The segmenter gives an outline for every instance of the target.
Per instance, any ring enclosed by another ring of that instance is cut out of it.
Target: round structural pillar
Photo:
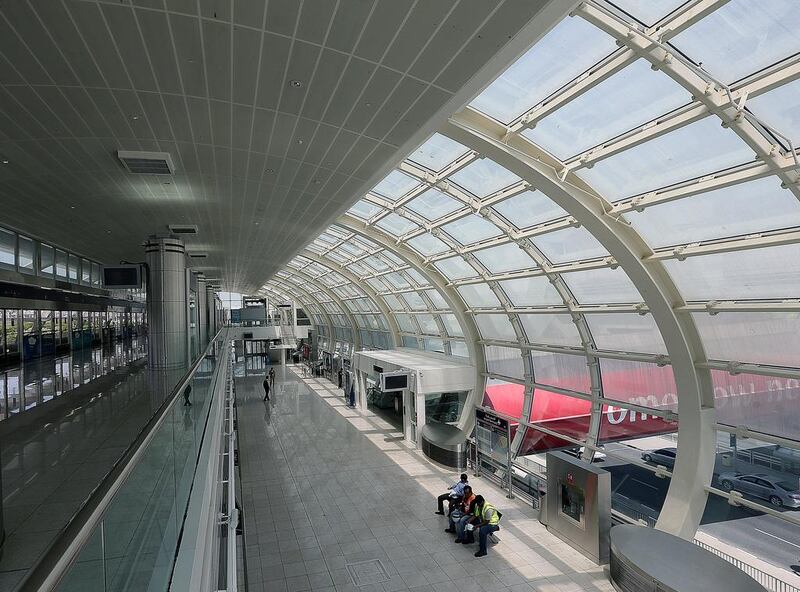
[[[187,341],[188,323],[187,314],[186,255],[183,241],[173,236],[152,236],[145,242],[145,254],[149,272],[148,282],[149,290],[147,305],[150,327],[148,343],[148,359],[150,367],[154,369],[174,369],[184,367],[187,363]]]
[[[207,293],[206,278],[201,274],[197,274],[197,313],[199,330],[200,348],[201,353],[205,348],[209,341],[208,329]]]
[[[218,329],[217,324],[214,288],[207,285],[206,290],[206,306],[207,328],[207,339],[210,341],[215,336]]]

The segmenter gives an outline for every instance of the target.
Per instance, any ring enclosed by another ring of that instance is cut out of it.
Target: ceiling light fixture
[[[3,159],[2,162],[4,164],[9,164],[9,160],[5,159]]]
[[[263,171],[266,173],[274,173],[274,169],[271,168],[267,168]]]
[[[131,118],[134,120],[138,120],[139,118],[139,116],[137,115],[135,115]]]
[[[302,139],[298,139],[297,142],[299,144],[303,144],[304,142],[305,141],[301,138]]]
[[[302,81],[295,79],[291,80],[290,80],[289,84],[293,87],[298,88],[302,87],[303,84]]]

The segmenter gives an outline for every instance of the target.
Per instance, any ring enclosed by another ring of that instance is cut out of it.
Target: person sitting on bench
[[[467,474],[460,474],[460,481],[448,488],[449,492],[441,495],[437,497],[438,509],[435,513],[439,515],[444,515],[443,504],[445,500],[449,500],[450,507],[448,510],[448,515],[453,505],[459,503],[463,497],[464,493],[464,487],[468,485],[468,478]]]
[[[487,555],[487,540],[489,535],[499,530],[499,523],[502,513],[489,503],[481,496],[477,496],[475,502],[475,516],[472,520],[474,527],[474,531],[478,531],[479,539],[479,550],[475,553],[475,557],[482,557]]]

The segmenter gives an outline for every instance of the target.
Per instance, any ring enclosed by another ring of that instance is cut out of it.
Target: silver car
[[[674,467],[677,448],[663,448],[655,450],[643,452],[641,456],[644,461],[650,463],[663,466],[670,469]]]
[[[800,492],[796,483],[776,479],[766,474],[756,474],[722,473],[719,478],[722,488],[727,491],[735,490],[742,493],[767,500],[776,507],[783,507],[796,508],[800,507]]]

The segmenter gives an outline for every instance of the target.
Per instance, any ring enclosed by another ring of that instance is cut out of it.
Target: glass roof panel
[[[347,268],[358,276],[362,276],[367,275],[373,273],[373,270],[361,262],[356,262],[347,266]]]
[[[435,267],[449,280],[477,277],[478,273],[472,266],[459,256],[455,256],[449,258],[443,259],[434,263]]]
[[[591,388],[591,380],[585,356],[538,351],[531,351],[534,370],[534,378],[537,383],[554,386],[588,394]]]
[[[447,178],[478,197],[483,198],[520,181],[519,177],[488,158],[479,158]]]
[[[474,213],[449,223],[440,228],[463,245],[467,245],[482,241],[502,234],[502,230],[491,222],[475,214]]]
[[[755,2],[748,0],[732,0],[673,38],[671,43],[696,62],[702,62],[703,68],[725,83],[731,83],[760,70],[800,51],[800,37],[796,34],[800,27],[800,14],[795,0],[774,0]]]
[[[464,154],[470,150],[461,144],[439,133],[436,133],[408,157],[408,159],[433,171],[438,172],[443,169]]]
[[[398,170],[394,170],[373,188],[372,193],[380,195],[393,201],[402,197],[420,184],[418,180]]]
[[[394,272],[382,276],[383,279],[397,289],[401,289],[411,287],[410,282],[406,279],[404,275],[398,272]]]
[[[481,334],[484,339],[493,339],[517,342],[516,334],[506,314],[480,314],[475,316],[475,321]]]
[[[500,307],[500,302],[492,290],[487,284],[472,284],[468,285],[460,286],[457,289],[469,307]]]
[[[633,313],[600,313],[584,315],[598,349],[631,352],[658,354],[666,354],[667,352],[659,331],[652,315],[641,315]]]
[[[524,229],[531,226],[566,216],[568,213],[540,191],[527,191],[502,201],[491,207],[511,224],[519,229]]]
[[[735,361],[797,368],[800,364],[797,354],[800,349],[800,315],[796,312],[722,312],[714,316],[704,313],[692,313],[692,315],[704,345],[708,358],[726,361]]]
[[[429,220],[435,220],[464,207],[464,204],[442,192],[435,188],[430,188],[411,201],[405,204],[407,208]]]
[[[690,102],[690,94],[665,74],[652,70],[646,60],[640,59],[578,97],[537,123],[535,128],[524,130],[523,135],[558,158],[564,160],[645,123]]]
[[[441,314],[440,317],[445,327],[447,334],[452,337],[463,337],[463,330],[457,320],[455,314]]]
[[[688,180],[754,160],[755,154],[731,130],[722,128],[718,117],[708,117],[678,129],[636,146],[596,163],[591,169],[579,169],[576,174],[588,183],[603,196],[613,201]]]
[[[384,209],[363,199],[355,203],[347,212],[362,219],[368,219]]]
[[[407,314],[396,314],[395,317],[397,323],[401,331],[407,332],[416,333],[416,328],[413,324],[411,320],[411,316]]]
[[[633,211],[625,214],[632,227],[654,248],[749,234],[791,227],[800,226],[800,203],[791,192],[781,188],[781,181],[776,177],[767,177],[682,199],[652,206],[640,212]]]
[[[574,17],[564,19],[469,104],[473,107],[507,124],[540,102],[562,86],[614,51],[616,47],[613,39],[583,19]]]
[[[592,270],[563,274],[562,277],[575,298],[581,304],[638,303],[644,301],[637,289],[622,269],[601,268]]]
[[[443,296],[439,292],[439,291],[434,289],[430,289],[425,291],[425,293],[431,301],[435,309],[444,310],[449,308],[449,307]]]
[[[686,0],[614,0],[614,4],[644,24],[648,25],[652,25],[666,16],[680,6],[686,2]]]
[[[577,261],[602,257],[609,255],[602,245],[589,232],[582,227],[577,228],[570,228],[537,236],[531,239],[547,258],[554,263],[564,263],[570,261]]]
[[[800,79],[758,96],[747,101],[747,108],[751,111],[762,121],[787,137],[792,141],[796,150],[800,141]]]
[[[429,308],[427,304],[418,292],[409,292],[407,293],[403,293],[401,296],[412,310],[426,310]]]
[[[690,300],[786,299],[797,298],[800,293],[800,244],[791,244],[766,248],[726,252],[688,258],[683,261],[673,260],[663,261],[666,268],[678,286],[685,299]]]
[[[415,316],[420,329],[421,333],[431,335],[440,335],[441,332],[432,314],[417,314]]]
[[[429,233],[425,233],[408,240],[407,244],[423,256],[429,256],[441,253],[449,250],[449,246],[445,243],[431,234]]]
[[[405,270],[406,275],[410,277],[417,285],[422,286],[426,286],[430,283],[426,277],[425,277],[415,269],[409,268]]]
[[[520,380],[524,380],[524,366],[520,349],[500,346],[487,346],[485,349],[485,354],[487,370],[492,373]]]
[[[543,276],[513,279],[499,282],[504,292],[514,306],[519,307],[559,305],[563,305],[563,301],[559,294],[547,277]]]
[[[501,273],[518,270],[533,269],[538,267],[535,261],[522,249],[515,243],[504,244],[474,252],[475,257],[492,273]]]
[[[401,236],[419,227],[418,225],[404,217],[392,212],[379,220],[375,225],[396,236]]]
[[[385,271],[391,269],[391,266],[383,259],[378,255],[373,255],[369,257],[362,260],[363,262],[367,264],[372,268],[377,271]]]
[[[519,317],[526,334],[529,343],[572,346],[581,346],[581,340],[579,334],[570,314],[561,313],[557,314],[520,314]]]

